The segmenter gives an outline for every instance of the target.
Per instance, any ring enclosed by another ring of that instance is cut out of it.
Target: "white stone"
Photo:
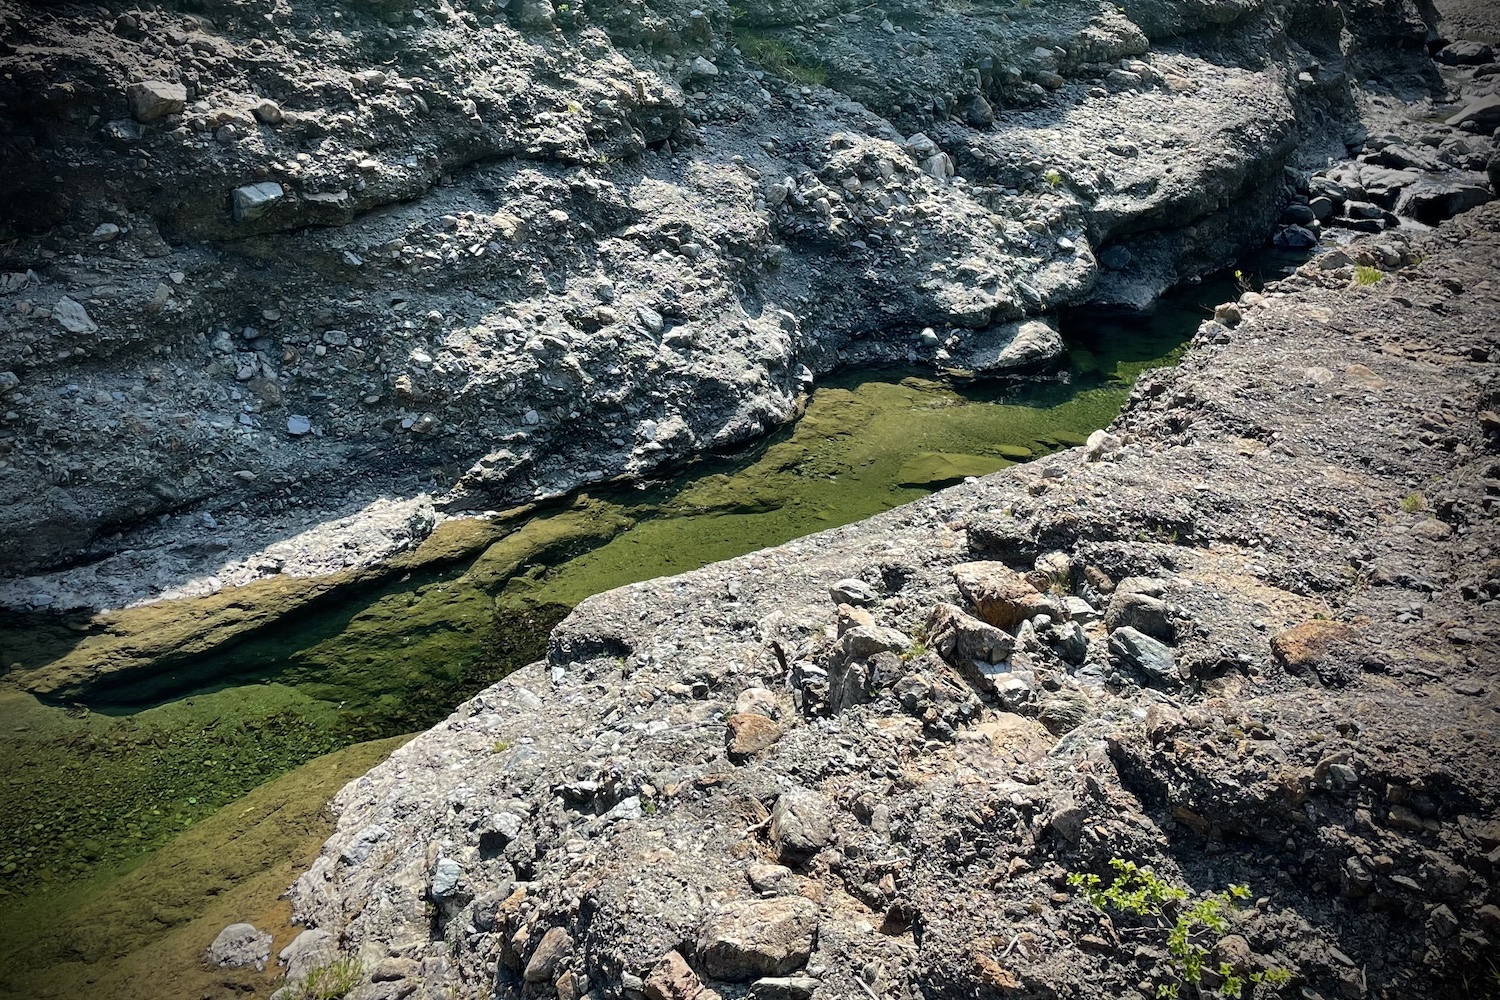
[[[63,295],[52,309],[52,316],[68,332],[81,334],[98,332],[98,326],[90,317],[83,305],[69,297]]]

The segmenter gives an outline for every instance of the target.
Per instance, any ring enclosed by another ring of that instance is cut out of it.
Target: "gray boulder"
[[[1395,214],[1430,225],[1434,225],[1470,209],[1489,202],[1494,197],[1483,174],[1469,174],[1455,179],[1428,178],[1402,191],[1395,205]]]
[[[1495,49],[1489,44],[1472,40],[1459,40],[1446,46],[1438,52],[1435,58],[1440,62],[1450,66],[1467,65],[1481,65],[1494,61]]]
[[[1113,631],[1123,627],[1129,627],[1163,642],[1171,643],[1176,640],[1176,628],[1170,618],[1168,605],[1156,597],[1142,593],[1117,590],[1110,603],[1105,619],[1106,628]]]
[[[1122,627],[1111,633],[1108,646],[1109,652],[1123,663],[1142,672],[1149,680],[1170,688],[1180,687],[1181,679],[1177,672],[1173,652],[1168,646],[1131,627]]]
[[[1040,366],[1052,362],[1062,354],[1063,346],[1061,335],[1054,323],[1044,318],[1035,318],[994,327],[968,334],[963,345],[955,352],[954,363],[979,375]]]
[[[781,794],[772,812],[770,834],[780,860],[785,864],[794,865],[804,862],[830,844],[833,838],[831,805],[827,799],[818,793],[802,788],[795,788]]]
[[[1500,126],[1500,96],[1491,96],[1473,100],[1458,112],[1446,120],[1446,124],[1455,127],[1471,126],[1475,130],[1481,132],[1490,132]]]
[[[1316,246],[1319,240],[1317,235],[1310,230],[1300,225],[1288,225],[1275,235],[1273,241],[1275,245],[1295,249],[1306,249]]]

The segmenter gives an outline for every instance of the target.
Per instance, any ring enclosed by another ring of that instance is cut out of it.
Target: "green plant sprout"
[[[1185,984],[1199,997],[1205,995],[1201,980],[1208,969],[1212,950],[1230,929],[1229,915],[1250,893],[1246,885],[1231,884],[1226,891],[1208,894],[1192,902],[1188,891],[1161,878],[1148,868],[1115,857],[1108,862],[1117,874],[1107,887],[1100,876],[1089,873],[1069,873],[1068,884],[1080,889],[1086,900],[1102,913],[1112,910],[1153,920],[1165,933],[1173,982],[1158,984],[1155,996],[1175,1000],[1181,996]],[[1229,962],[1221,962],[1214,971],[1221,981],[1211,994],[1225,998],[1240,998],[1248,985],[1253,993],[1262,985],[1277,990],[1291,980],[1291,972],[1278,967],[1241,974]]]
[[[364,977],[364,968],[357,958],[346,956],[312,968],[303,980],[295,997],[299,1000],[341,1000],[361,984]]]
[[[1373,285],[1381,281],[1384,276],[1383,272],[1377,267],[1365,265],[1355,267],[1355,279],[1357,284],[1363,286]]]

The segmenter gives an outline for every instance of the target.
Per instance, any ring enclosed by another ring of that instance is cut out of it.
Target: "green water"
[[[461,700],[543,653],[547,634],[572,606],[591,594],[631,582],[683,571],[887,510],[950,484],[1076,444],[1115,417],[1141,371],[1173,362],[1210,304],[1233,297],[1233,286],[1219,282],[1177,295],[1147,320],[1069,319],[1067,362],[1054,374],[965,385],[910,371],[850,372],[827,379],[812,392],[804,416],[794,425],[739,453],[701,459],[657,482],[580,493],[517,524],[478,556],[445,570],[405,576],[330,606],[302,612],[232,646],[144,681],[103,691],[65,709],[14,692],[0,697],[0,892],[23,897],[128,865],[240,795],[318,755],[358,741],[418,730],[439,721]]]

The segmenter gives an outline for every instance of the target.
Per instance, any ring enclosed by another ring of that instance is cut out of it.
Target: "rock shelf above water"
[[[504,508],[759,436],[790,419],[809,380],[851,360],[908,359],[994,371],[1056,358],[1055,338],[995,339],[1008,325],[1089,300],[1144,306],[1173,284],[1222,267],[1263,240],[1286,199],[1283,167],[1309,168],[1346,155],[1357,125],[1359,80],[1417,92],[1433,81],[1419,4],[1113,4],[1082,0],[965,8],[925,2],[883,12],[842,2],[741,11],[718,3],[300,4],[292,11],[255,0],[212,12],[0,5],[11,71],[0,85],[7,113],[28,136],[11,150],[0,275],[0,570],[11,573],[85,563],[148,546],[164,559],[159,517],[204,514],[247,534],[428,493],[441,510]]]

